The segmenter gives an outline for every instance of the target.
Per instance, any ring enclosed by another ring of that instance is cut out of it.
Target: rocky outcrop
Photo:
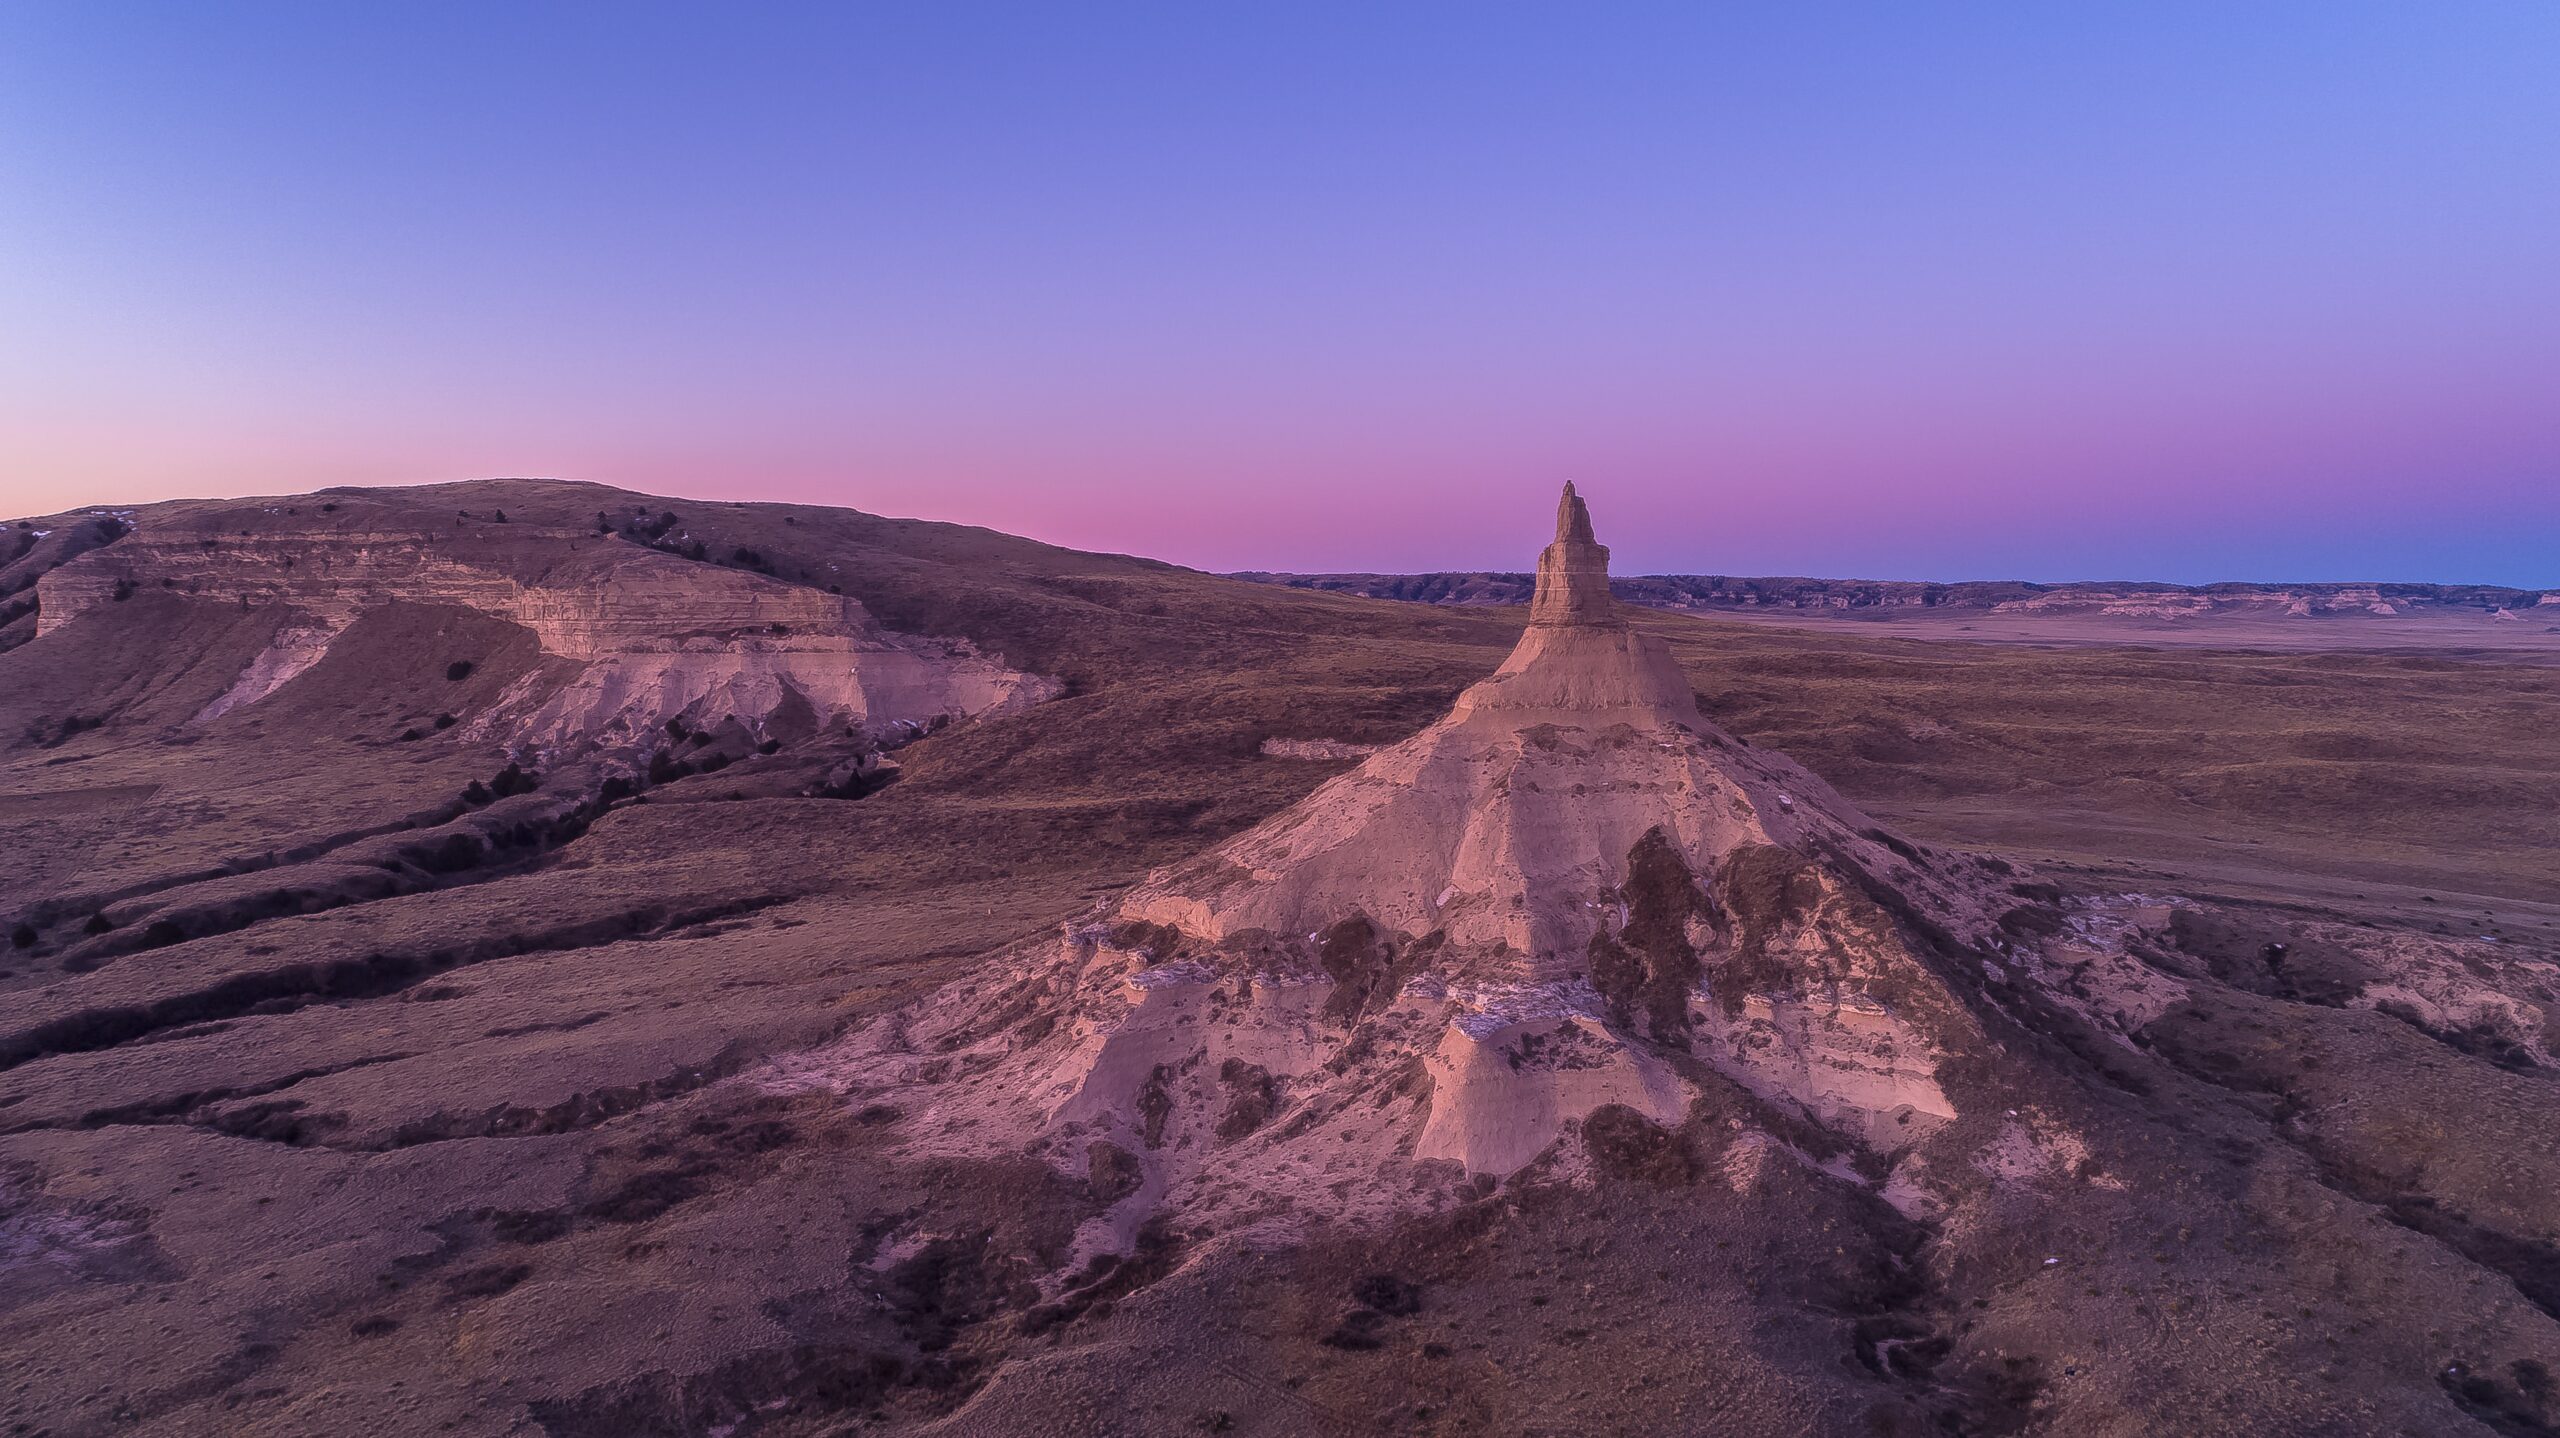
[[[95,509],[0,526],[0,652],[34,639],[44,625],[39,587],[44,577],[92,550],[114,543],[130,533],[133,510]]]
[[[1743,744],[1709,723],[1664,643],[1629,624],[1608,589],[1607,559],[1582,500],[1567,487],[1523,638],[1500,670],[1462,693],[1444,719],[1367,759],[1256,828],[1147,880],[1109,909],[856,1040],[822,1067],[832,1081],[926,1100],[910,1131],[924,1152],[1019,1143],[1071,1169],[1100,1141],[1135,1155],[1147,1175],[1126,1208],[1245,1209],[1283,1193],[1293,1213],[1359,1214],[1446,1203],[1470,1177],[1588,1161],[1576,1135],[1595,1114],[1677,1128],[1710,1091],[1747,1094],[1780,1128],[1827,1134],[1889,1166],[1962,1116],[1943,1066],[1994,1047],[1977,987],[1950,959],[2001,947],[2001,914],[2017,905],[1988,871],[1897,839],[1790,760]]]
[[[263,699],[321,660],[360,614],[390,603],[456,606],[519,624],[538,639],[545,662],[472,721],[467,735],[551,754],[579,747],[653,743],[670,719],[702,727],[732,719],[783,738],[845,726],[880,732],[1014,709],[1058,693],[1055,683],[1015,671],[958,640],[928,640],[884,631],[855,599],[733,568],[697,562],[609,534],[518,524],[457,526],[455,531],[385,525],[378,506],[340,519],[324,514],[227,531],[221,513],[185,512],[148,521],[115,543],[48,570],[37,583],[39,640],[141,589],[168,590],[200,603],[284,611],[275,641],[196,720],[208,723]]]
[[[1541,553],[1532,603],[1531,624],[1542,627],[1610,626],[1620,623],[1610,591],[1607,548],[1597,544],[1587,507],[1568,481],[1559,503],[1556,539]]]

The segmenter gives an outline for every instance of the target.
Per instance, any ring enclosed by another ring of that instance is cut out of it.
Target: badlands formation
[[[34,583],[33,639],[59,632],[108,605],[155,593],[257,612],[272,630],[232,683],[187,718],[198,726],[258,702],[323,660],[361,618],[395,604],[465,609],[530,633],[539,658],[471,721],[463,738],[510,746],[530,765],[597,748],[629,751],[661,742],[669,720],[683,730],[736,722],[756,739],[797,739],[846,726],[885,733],[949,718],[1005,712],[1055,695],[1058,686],[983,658],[965,643],[938,643],[882,631],[856,599],[755,571],[769,566],[755,550],[732,550],[728,566],[700,563],[675,515],[628,508],[564,525],[556,513],[508,517],[503,507],[455,511],[450,533],[420,528],[414,509],[353,491],[288,506],[203,504],[165,508],[146,529],[48,567]]]
[[[2338,1435],[2548,1438],[2560,1429],[2560,899],[2548,857],[2560,847],[2560,670],[2522,653],[1953,644],[1728,622],[1614,601],[1587,510],[1568,495],[1524,607],[1388,604],[835,508],[668,500],[561,481],[512,480],[61,514],[0,525],[0,1434],[70,1438],[1200,1435]]]
[[[1997,862],[1935,853],[1885,830],[1804,768],[1710,724],[1664,642],[1633,627],[1609,593],[1607,563],[1584,500],[1567,484],[1518,647],[1442,717],[1233,840],[1151,876],[1113,905],[852,1040],[837,1080],[875,1098],[928,1096],[906,1130],[917,1153],[1021,1146],[1124,1196],[1087,1238],[1121,1248],[1159,1212],[1286,1228],[1309,1219],[1445,1208],[1527,1169],[1561,1180],[1662,1154],[1711,1089],[1751,1114],[1747,1146],[1857,1176],[1914,1214],[1956,1201],[1989,1148],[2023,1171],[2086,1159],[2069,1119],[2010,1049],[2037,1042],[2020,1020],[2069,1018],[2029,983],[2038,961],[2024,939],[2061,930],[2052,890]]]

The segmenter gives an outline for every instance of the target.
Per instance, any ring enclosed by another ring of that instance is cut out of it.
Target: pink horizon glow
[[[104,4],[0,13],[0,512],[528,474],[674,496],[842,504],[1222,570],[1524,569],[1557,482],[1581,481],[1620,571],[1949,579],[2398,580],[2560,586],[2560,10],[2354,10],[2288,1],[2175,15],[1995,6],[1982,16],[1660,13],[1442,21],[1320,6],[1260,25],[1213,17],[890,14],[629,15],[603,29],[565,13],[241,15]]]

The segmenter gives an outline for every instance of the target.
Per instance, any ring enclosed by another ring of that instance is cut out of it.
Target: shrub
[[[653,785],[661,785],[692,774],[694,770],[692,765],[673,757],[672,751],[660,750],[653,754],[648,767],[648,780]]]
[[[83,927],[83,933],[93,936],[104,934],[111,931],[114,927],[101,910],[92,914]]]
[[[502,509],[496,509],[493,514],[493,523],[504,524],[509,522],[508,518]]]
[[[1354,1284],[1352,1292],[1355,1300],[1368,1307],[1392,1316],[1408,1316],[1421,1311],[1422,1292],[1418,1286],[1393,1274],[1380,1273],[1367,1276]]]
[[[120,603],[129,600],[137,588],[134,582],[130,577],[119,577],[115,582],[111,591],[111,601]]]
[[[182,927],[172,920],[163,918],[152,921],[144,931],[142,941],[145,947],[161,947],[184,941],[187,936]]]
[[[404,728],[398,736],[399,741],[410,742],[420,740],[423,736],[421,731],[414,727]]]
[[[524,772],[517,763],[511,762],[492,779],[491,787],[497,797],[505,797],[534,792],[539,786],[538,776]]]
[[[463,792],[462,797],[465,802],[476,807],[491,803],[494,797],[487,786],[481,780],[475,779],[468,784]]]
[[[458,682],[465,679],[473,673],[477,666],[470,660],[457,660],[449,664],[446,670],[446,680]]]
[[[22,949],[32,948],[38,940],[37,931],[29,924],[21,922],[12,930],[10,938],[13,946]]]
[[[440,731],[452,727],[457,721],[455,716],[449,713],[441,713],[435,719],[433,727]]]
[[[479,865],[487,855],[480,840],[474,835],[457,832],[446,836],[442,841],[421,851],[413,851],[411,857],[430,874],[445,875],[461,872]]]

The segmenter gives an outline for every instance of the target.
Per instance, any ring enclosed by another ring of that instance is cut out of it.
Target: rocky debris
[[[897,779],[901,766],[876,750],[868,750],[832,765],[818,782],[804,791],[808,796],[845,799],[862,797],[883,787]]]

